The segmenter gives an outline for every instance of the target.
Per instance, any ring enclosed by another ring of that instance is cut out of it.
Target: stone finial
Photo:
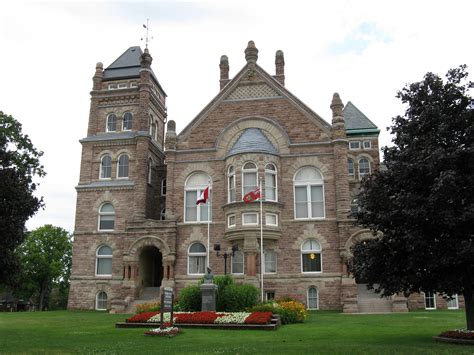
[[[101,84],[103,76],[103,63],[99,62],[96,65],[95,72],[93,78],[93,90],[100,90],[101,88]]]
[[[103,67],[103,63],[101,62],[97,62],[96,65],[96,73],[100,73],[98,72],[102,73]]]
[[[228,58],[226,55],[222,55],[220,59],[220,65],[219,63],[220,73],[220,89],[222,90],[225,85],[229,82],[229,65]]]
[[[344,106],[342,102],[338,93],[334,93],[332,101],[330,106],[333,115],[332,120],[332,139],[346,139],[345,126],[343,112],[343,108]]]
[[[247,48],[245,50],[245,57],[247,61],[247,63],[250,63],[254,64],[257,62],[258,56],[258,50],[255,45],[254,41],[249,41],[248,44]]]
[[[174,120],[169,120],[167,124],[167,130],[165,140],[165,149],[168,150],[176,150],[177,137],[176,132],[176,124]]]
[[[167,124],[167,130],[169,131],[176,132],[176,124],[174,120],[169,120]]]
[[[144,52],[141,56],[140,59],[140,63],[142,68],[150,68],[153,59],[149,52],[148,48],[145,48]]]
[[[285,84],[284,66],[285,64],[283,51],[279,50],[276,52],[275,59],[275,67],[276,69],[274,78],[277,80],[283,85]]]
[[[343,117],[343,115],[342,111],[344,106],[342,102],[338,93],[334,93],[332,101],[330,107],[332,111],[333,115],[333,119],[336,117]]]

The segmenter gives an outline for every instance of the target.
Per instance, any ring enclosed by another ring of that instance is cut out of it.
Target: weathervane
[[[143,28],[147,29],[146,30],[146,33],[145,38],[141,38],[141,40],[145,40],[146,45],[145,48],[148,48],[148,44],[153,38],[154,37],[149,38],[149,32],[151,32],[150,28],[149,27],[149,20],[147,17],[147,25],[143,24]]]

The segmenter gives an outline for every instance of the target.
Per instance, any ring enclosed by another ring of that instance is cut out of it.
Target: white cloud
[[[153,69],[168,95],[168,118],[176,120],[178,130],[182,130],[219,91],[219,58],[223,53],[229,56],[231,77],[245,64],[243,52],[249,39],[254,40],[260,52],[258,62],[269,74],[274,74],[274,54],[279,48],[285,52],[286,87],[329,122],[331,116],[329,106],[333,92],[338,91],[345,102],[350,100],[381,128],[380,142],[388,145],[391,139],[385,130],[394,115],[403,113],[403,108],[394,95],[407,83],[420,80],[427,70],[443,74],[450,68],[466,62],[473,71],[474,63],[470,38],[474,3],[468,0],[419,2],[409,1],[335,1],[329,2],[289,1],[168,1],[149,2],[128,1],[66,2],[10,1],[0,2],[0,41],[2,45],[0,109],[18,119],[37,147],[46,152],[43,160],[48,174],[41,184],[39,193],[45,196],[46,208],[28,222],[29,229],[49,222],[73,231],[75,204],[74,186],[78,183],[81,148],[78,140],[86,135],[92,78],[96,62],[101,61],[107,66],[130,46],[144,44],[139,40],[144,35],[142,24],[149,17],[153,38],[150,48],[154,60]],[[330,51],[336,45],[343,43],[350,50]],[[361,40],[360,46],[354,46],[350,39]]]

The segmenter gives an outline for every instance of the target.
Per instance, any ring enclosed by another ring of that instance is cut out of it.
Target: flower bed
[[[272,312],[252,312],[245,320],[245,324],[268,324],[270,321],[272,316]]]
[[[161,321],[159,320],[160,312],[145,312],[143,313],[137,314],[127,319],[126,320],[127,323],[142,323],[146,322],[151,318],[157,316],[158,316],[158,318],[157,322]]]
[[[473,340],[474,342],[474,331],[472,331],[464,329],[458,329],[454,330],[446,331],[440,334],[439,337],[443,337],[455,339],[460,339]]]
[[[196,312],[173,312],[174,324],[253,324],[262,325],[269,324],[272,316],[272,312],[254,312],[250,313],[244,312]],[[134,316],[126,320],[127,323],[160,323],[160,316],[159,312],[146,312]],[[164,315],[164,321],[166,325],[170,322],[170,313],[166,312]]]
[[[162,329],[161,328],[149,329],[151,330],[145,332],[144,334],[148,336],[162,336],[171,337],[176,335],[180,333],[180,332],[179,328],[169,326],[171,327],[166,327]]]

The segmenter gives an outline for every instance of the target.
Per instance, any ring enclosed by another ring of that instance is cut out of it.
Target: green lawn
[[[430,338],[444,330],[465,327],[464,311],[422,311],[403,314],[369,315],[350,315],[334,312],[312,312],[306,323],[282,326],[276,331],[193,329],[184,329],[182,334],[174,338],[148,337],[143,336],[144,329],[114,329],[115,322],[124,321],[125,315],[113,315],[95,312],[70,312],[66,311],[19,313],[0,313],[0,353],[146,353],[173,354],[177,353],[206,354],[332,354],[474,354],[474,346],[444,344],[436,343]]]

